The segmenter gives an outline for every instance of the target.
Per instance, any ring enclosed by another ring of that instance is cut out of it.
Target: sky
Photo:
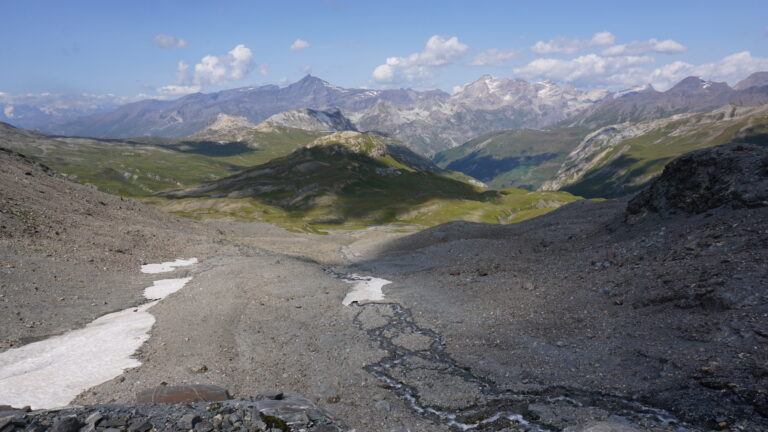
[[[753,71],[768,70],[768,1],[760,1],[546,1],[453,1],[401,0],[377,1],[328,0],[282,1],[168,1],[0,0],[3,17],[0,36],[0,93],[114,94],[128,98],[154,97],[173,98],[192,92],[268,84],[287,85],[309,73],[342,87],[441,89],[451,92],[485,74],[536,81],[547,80],[579,87],[618,90],[649,82],[662,91],[689,74],[733,84]]]

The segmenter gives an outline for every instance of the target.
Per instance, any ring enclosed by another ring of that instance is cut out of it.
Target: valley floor
[[[768,409],[765,391],[767,344],[765,277],[768,209],[733,211],[658,223],[626,224],[623,220],[625,201],[576,202],[539,218],[506,227],[454,222],[408,236],[385,227],[325,235],[295,234],[262,223],[199,223],[174,233],[175,249],[144,250],[146,263],[196,255],[200,263],[164,274],[163,278],[194,277],[188,285],[150,309],[157,321],[137,356],[143,365],[81,394],[74,403],[131,403],[139,391],[165,383],[176,385],[196,383],[221,385],[237,397],[275,389],[310,397],[359,431],[432,431],[474,428],[482,430],[580,430],[600,422],[613,424],[614,430],[766,430]],[[82,280],[98,280],[97,286],[112,286],[125,274],[123,288],[92,293],[93,285],[76,283],[66,298],[88,297],[88,302],[73,303],[53,327],[46,322],[60,302],[37,302],[39,324],[31,327],[5,319],[2,338],[20,343],[53,333],[79,326],[93,318],[92,296],[114,311],[137,303],[148,280],[135,267],[105,276],[83,267]],[[351,287],[338,276],[353,273],[382,277],[393,282],[384,287],[385,304],[342,306],[342,300]],[[5,291],[5,310],[26,307],[31,298]],[[4,286],[21,286],[36,277],[35,272],[17,273]]]

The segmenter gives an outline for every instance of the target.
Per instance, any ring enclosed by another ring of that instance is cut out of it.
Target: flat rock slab
[[[139,392],[136,397],[136,404],[157,403],[181,403],[210,402],[223,401],[231,398],[227,390],[217,386],[211,385],[186,385],[184,386],[160,386]]]

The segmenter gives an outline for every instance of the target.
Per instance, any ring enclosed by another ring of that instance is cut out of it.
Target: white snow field
[[[355,284],[349,292],[347,293],[342,302],[343,306],[348,306],[356,302],[360,304],[371,302],[375,302],[384,300],[384,295],[382,291],[383,286],[391,283],[391,281],[379,278],[371,277],[362,277],[354,274],[347,278],[342,278],[344,282]]]
[[[175,261],[156,264],[146,264],[141,266],[141,272],[151,274],[169,272],[174,270],[178,267],[182,267],[192,265],[198,263],[198,258],[191,258],[186,260],[184,259],[176,259]]]
[[[144,296],[150,300],[155,300],[162,299],[184,287],[193,277],[186,277],[188,278],[170,279],[166,279],[154,281],[153,286],[149,287],[144,290]]]
[[[10,405],[16,407],[30,406],[34,409],[56,408],[66,406],[79,394],[92,387],[119,376],[124,370],[140,366],[141,362],[132,357],[136,351],[149,337],[149,332],[156,320],[147,310],[167,296],[183,288],[192,278],[188,278],[156,280],[152,286],[145,289],[144,296],[152,301],[145,304],[102,316],[80,329],[0,353],[0,405]],[[179,264],[174,265],[190,265],[196,263],[196,258]],[[168,263],[147,265],[154,270]]]

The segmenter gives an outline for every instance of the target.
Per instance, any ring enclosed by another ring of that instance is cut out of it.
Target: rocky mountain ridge
[[[286,127],[316,132],[324,132],[357,131],[355,125],[348,119],[343,114],[338,108],[331,108],[324,110],[316,110],[307,108],[282,112],[272,116],[257,126],[260,130],[267,131],[275,127]]]
[[[607,99],[587,108],[563,122],[563,125],[578,126],[594,128],[631,121],[636,122],[663,118],[682,113],[703,112],[714,110],[727,104],[750,106],[768,104],[768,81],[764,72],[757,72],[736,84],[733,88],[724,82],[712,82],[693,76],[685,78],[668,90],[660,92],[650,87],[623,97]]]
[[[577,189],[588,196],[615,196],[630,193],[640,188],[652,178],[660,174],[667,161],[688,151],[738,140],[768,145],[768,137],[765,132],[768,121],[768,105],[753,107],[726,105],[716,110],[703,113],[679,114],[656,120],[641,122],[629,122],[602,127],[586,136],[566,158],[554,178],[544,183],[539,190],[554,190],[578,188],[578,184],[590,184],[593,191]],[[594,195],[600,189],[605,195]]]

